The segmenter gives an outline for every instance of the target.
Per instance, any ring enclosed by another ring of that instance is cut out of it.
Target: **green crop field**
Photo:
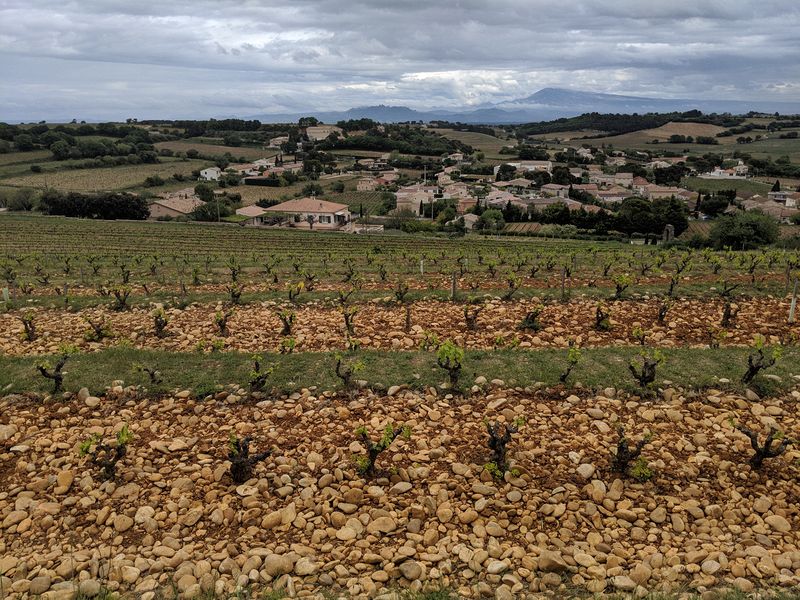
[[[266,149],[238,146],[240,147],[227,146],[216,144],[205,143],[197,141],[168,141],[155,144],[156,150],[165,149],[184,153],[193,149],[198,151],[201,155],[220,156],[228,153],[237,159],[242,157],[248,160],[256,160],[262,158],[268,158],[276,155],[280,152],[275,149]]]
[[[757,194],[765,195],[771,190],[771,183],[770,185],[749,179],[707,179],[696,177],[687,177],[682,180],[681,185],[687,189],[694,191],[701,191],[714,192],[722,190],[729,190],[733,189],[739,192],[751,192]]]

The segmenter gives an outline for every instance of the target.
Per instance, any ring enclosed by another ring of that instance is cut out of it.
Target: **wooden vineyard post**
[[[421,276],[424,276],[424,260],[422,259],[420,259],[420,272]]]
[[[458,280],[456,272],[453,271],[451,281],[451,289],[450,299],[453,303],[456,301]]]
[[[789,324],[793,324],[795,321],[795,315],[797,302],[798,282],[799,278],[795,278],[794,287],[790,306],[788,322]]]

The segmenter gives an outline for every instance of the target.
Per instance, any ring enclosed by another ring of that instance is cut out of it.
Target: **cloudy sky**
[[[544,87],[564,87],[590,91],[672,98],[796,100],[800,95],[800,3],[795,0],[573,0],[565,3],[548,0],[289,0],[158,0],[0,0],[0,121],[77,118],[91,120],[125,118],[239,116],[309,110],[336,110],[381,103],[418,108],[473,106],[524,97]]]

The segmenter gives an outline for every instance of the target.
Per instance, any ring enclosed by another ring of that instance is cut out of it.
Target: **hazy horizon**
[[[507,0],[490,5],[473,1],[434,6],[416,0],[392,3],[314,0],[258,5],[248,1],[141,3],[97,1],[68,2],[5,0],[0,7],[0,120],[123,120],[127,118],[199,118],[338,110],[380,104],[419,109],[462,109],[522,98],[546,87],[649,97],[788,102],[800,96],[800,6],[787,0],[695,3],[681,0],[669,3],[579,1],[568,7],[547,2]]]

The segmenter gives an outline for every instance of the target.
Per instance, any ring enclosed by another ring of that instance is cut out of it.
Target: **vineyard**
[[[2,184],[6,186],[39,188],[52,187],[62,190],[83,192],[127,189],[141,186],[149,176],[171,177],[175,173],[190,177],[193,171],[209,164],[205,161],[189,160],[174,160],[162,159],[162,164],[145,164],[125,166],[62,170],[54,172],[31,173],[2,179]]]
[[[350,598],[558,598],[602,594],[739,594],[798,585],[800,388],[800,324],[792,315],[800,253],[781,249],[734,252],[534,238],[367,236],[189,223],[115,222],[0,215],[0,524],[0,582],[16,596],[89,597],[104,589],[154,600],[162,594],[190,598],[254,593],[265,597]],[[366,193],[344,192],[347,203],[368,205]]]

